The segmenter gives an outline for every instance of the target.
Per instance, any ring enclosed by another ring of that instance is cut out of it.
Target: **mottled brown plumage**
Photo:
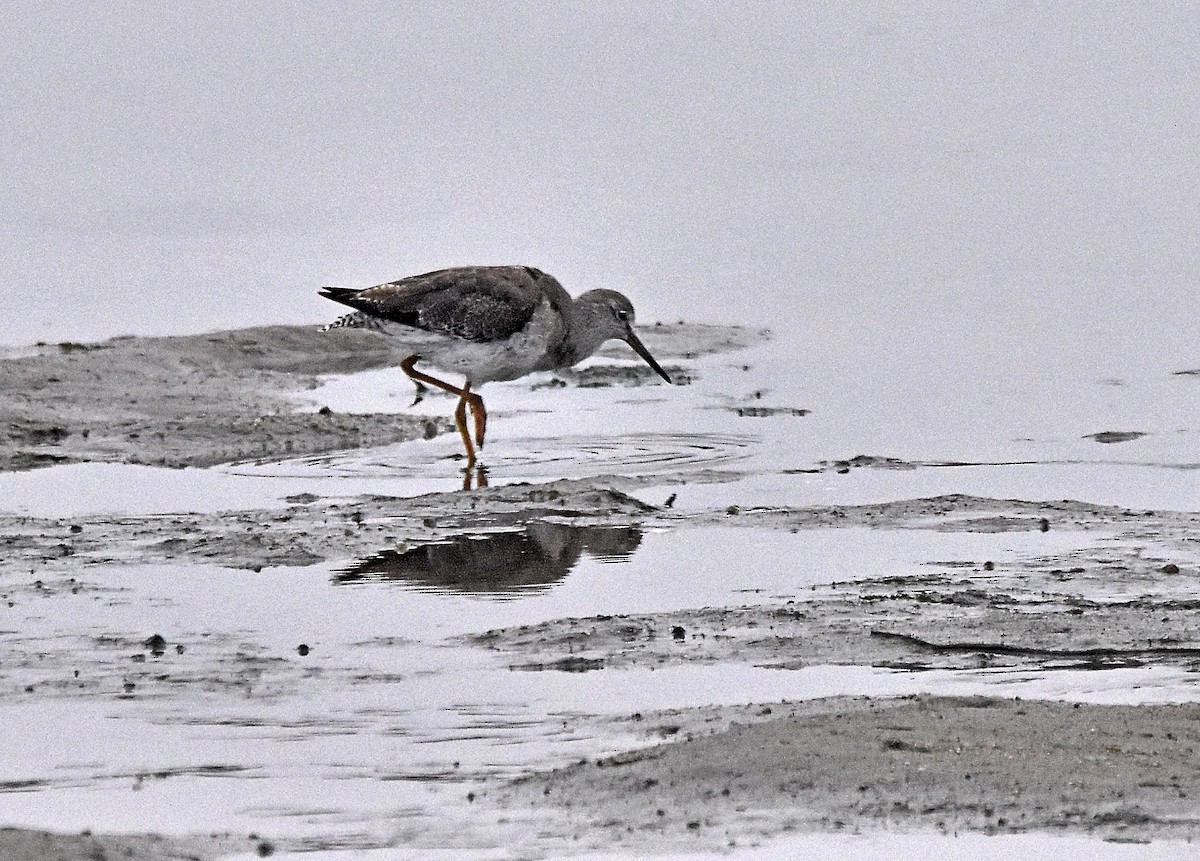
[[[400,366],[418,384],[429,384],[460,396],[455,418],[467,452],[468,468],[475,463],[475,452],[464,420],[468,405],[474,417],[476,444],[482,449],[486,426],[486,410],[481,397],[470,389],[489,381],[515,379],[532,372],[571,366],[593,354],[607,339],[625,340],[667,383],[671,380],[633,333],[634,309],[626,297],[612,290],[592,290],[573,300],[556,279],[532,267],[492,266],[443,269],[363,289],[332,287],[319,291],[323,296],[357,310],[327,327],[358,326],[383,330],[410,345],[412,353]],[[417,360],[463,375],[467,382],[460,388],[414,369]]]

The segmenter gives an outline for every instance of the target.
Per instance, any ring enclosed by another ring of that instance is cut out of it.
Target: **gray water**
[[[867,364],[886,376],[910,365],[915,352],[982,354],[997,380],[1017,368],[1110,365],[1194,355],[1198,325],[1200,122],[1197,10],[1191,4],[993,4],[978,8],[952,3],[760,4],[737,10],[691,4],[602,3],[585,8],[502,1],[483,15],[472,4],[122,5],[7,4],[0,56],[0,161],[8,178],[0,243],[6,305],[0,342],[11,344],[320,320],[335,313],[314,291],[326,283],[365,285],[450,264],[513,262],[539,265],[575,291],[603,285],[629,292],[645,320],[737,321],[797,330],[787,357],[803,370],[816,352],[830,368]]]

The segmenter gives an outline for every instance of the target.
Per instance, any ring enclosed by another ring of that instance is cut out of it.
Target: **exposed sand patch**
[[[1109,706],[1002,699],[922,696],[890,700],[844,699],[640,716],[652,732],[671,728],[676,741],[535,775],[490,794],[488,800],[509,810],[526,811],[559,840],[587,847],[717,848],[791,830],[893,827],[996,832],[1076,830],[1114,840],[1143,841],[1153,837],[1194,838],[1200,836],[1200,705]]]

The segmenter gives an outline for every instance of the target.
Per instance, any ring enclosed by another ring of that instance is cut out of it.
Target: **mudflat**
[[[327,395],[330,379],[350,388],[405,357],[390,340],[368,333],[281,326],[176,338],[123,338],[97,344],[44,345],[0,362],[0,472],[62,482],[62,507],[27,511],[20,484],[0,515],[0,692],[10,744],[0,780],[0,826],[0,858],[208,858],[283,850],[506,850],[528,857],[730,849],[797,832],[910,828],[935,833],[1080,833],[1111,841],[1191,840],[1197,836],[1197,706],[1186,693],[1199,658],[1200,514],[1058,499],[1052,501],[952,492],[849,504],[800,504],[798,481],[942,472],[969,465],[865,455],[786,465],[764,450],[782,450],[811,412],[807,405],[774,401],[762,375],[765,333],[681,324],[645,328],[644,341],[685,388],[663,389],[616,346],[582,369],[515,382],[499,426],[528,422],[566,403],[552,433],[567,433],[576,414],[600,429],[541,445],[539,455],[496,454],[488,486],[459,491],[451,422],[438,412],[342,410]],[[165,483],[167,472],[120,473],[120,465],[183,468],[178,481],[212,481],[216,497],[202,505],[71,506],[70,464],[112,464],[114,481]],[[771,685],[805,671],[884,680],[871,695],[748,693],[738,702],[638,706],[661,679],[701,678],[715,690],[770,673]],[[390,465],[443,438],[450,441],[398,492]],[[80,794],[112,804],[84,833],[60,812]],[[202,798],[218,807],[216,821],[171,812],[175,801]],[[562,457],[563,475],[521,473],[546,452]],[[137,740],[164,737],[163,752],[144,757]],[[141,833],[142,803],[163,826]],[[251,487],[254,505],[221,493]],[[44,730],[26,732],[34,712]]]
[[[1200,833],[1195,797],[1200,790],[1200,704],[1119,706],[977,697],[916,696],[893,699],[844,698],[643,716],[649,733],[683,738],[525,778],[498,792],[496,802],[533,811],[557,808],[563,838],[597,848],[735,844],[756,841],[783,831],[891,828],[1004,833],[1074,830],[1113,840],[1144,842],[1154,838],[1195,839]]]

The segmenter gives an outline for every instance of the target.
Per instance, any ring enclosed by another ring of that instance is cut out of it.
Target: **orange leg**
[[[475,463],[474,450],[466,427],[465,410],[469,404],[474,422],[475,436],[478,447],[482,449],[486,428],[486,409],[481,395],[470,392],[469,382],[460,388],[414,369],[415,364],[420,358],[419,354],[414,354],[401,362],[400,368],[419,385],[425,383],[459,396],[460,400],[455,412],[456,424],[465,444],[468,460],[468,469]]]
[[[469,385],[464,388],[465,396],[469,403],[474,421],[475,437],[478,448],[483,449],[486,428],[487,414],[483,399],[480,395],[467,391]]]
[[[456,425],[462,438],[467,454],[467,461],[465,469],[468,473],[474,465],[476,459],[475,454],[467,428],[466,423],[467,394],[464,390],[463,396],[460,399],[455,411],[455,415]]]

